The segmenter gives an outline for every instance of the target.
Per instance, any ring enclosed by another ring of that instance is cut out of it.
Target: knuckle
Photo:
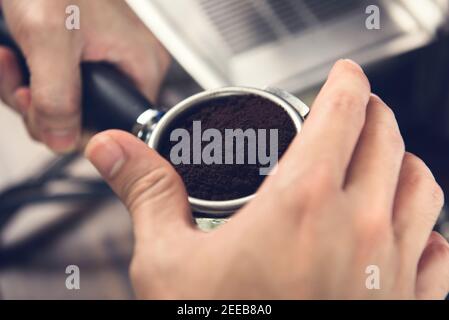
[[[445,200],[444,192],[443,191],[441,187],[438,183],[434,182],[432,187],[431,192],[432,201],[436,208],[440,209],[444,206]]]
[[[392,236],[392,224],[390,219],[391,215],[391,210],[382,204],[367,200],[357,205],[351,204],[354,209],[352,222],[353,230],[357,238],[365,240],[380,240],[384,241]]]
[[[15,32],[14,33],[17,38],[24,41],[22,44],[26,46],[31,42],[36,43],[40,42],[43,38],[47,39],[49,32],[58,32],[58,30],[65,30],[65,15],[54,14],[55,7],[55,3],[43,1],[43,2],[30,4],[29,8],[16,8],[21,14],[16,16],[16,19],[11,19],[12,28]],[[19,7],[26,4],[18,4]],[[57,3],[56,6],[60,6]]]
[[[439,204],[443,202],[444,196],[443,192],[440,186],[425,172],[415,170],[411,171],[405,179],[406,179],[405,183],[407,183],[411,189],[418,190],[423,190],[427,189],[428,192],[432,199]]]
[[[335,178],[335,174],[330,165],[326,163],[322,164],[317,163],[309,170],[301,174],[294,178],[293,182],[295,186],[293,189],[291,183],[286,184],[282,183],[275,184],[278,196],[279,203],[288,208],[292,208],[296,212],[300,211],[303,212],[316,210],[321,205],[324,203],[323,199],[330,202],[330,198],[336,196],[338,193],[337,179]],[[301,197],[297,196],[300,191]]]
[[[48,90],[44,89],[41,90],[35,90],[33,93],[33,103],[37,111],[44,116],[55,116],[53,117],[62,116],[75,116],[80,112],[79,107],[78,101],[74,97],[66,96],[63,102]]]
[[[385,106],[382,110],[382,117],[371,128],[365,130],[371,130],[366,134],[372,135],[376,135],[378,140],[381,140],[393,150],[395,151],[405,153],[405,144],[402,136],[400,132],[393,112],[390,108]]]
[[[337,179],[336,178],[335,170],[332,167],[328,162],[324,162],[320,163],[317,163],[305,176],[303,180],[305,185],[304,187],[310,195],[318,195],[327,194],[330,192],[334,191]]]
[[[49,14],[47,6],[37,6],[33,7],[33,12],[26,15],[20,22],[20,31],[28,34],[34,33],[38,30],[53,30],[64,27],[64,20],[58,15],[53,14]]]
[[[422,186],[426,184],[426,182],[427,178],[420,172],[416,170],[412,170],[414,171],[410,171],[404,179],[405,179],[405,183],[409,186],[409,188],[416,190],[421,189]]]
[[[422,171],[424,168],[426,172],[427,171],[427,167],[423,160],[421,159],[417,156],[409,152],[406,152],[404,156],[404,160],[403,161],[408,170],[417,171]]]
[[[427,249],[431,255],[437,259],[439,259],[448,263],[449,263],[449,246],[447,243],[443,243],[440,241],[434,241],[428,245]]]
[[[372,210],[369,215],[360,215],[360,217],[356,218],[355,229],[356,234],[361,238],[370,240],[385,239],[388,237],[388,232],[390,228],[389,220],[384,217],[388,216],[383,212]]]
[[[405,153],[405,144],[403,139],[401,135],[396,128],[388,125],[384,125],[384,129],[376,131],[377,136],[378,134],[378,139],[383,142],[388,149],[397,152]]]
[[[405,151],[405,143],[401,135],[397,129],[392,129],[390,130],[386,130],[386,133],[388,136],[387,140],[391,146],[392,149],[397,152],[403,154]]]
[[[404,178],[406,184],[408,184],[411,189],[419,190],[426,189],[433,207],[440,209],[444,204],[445,198],[444,193],[441,187],[435,180],[430,170],[422,160],[418,157],[410,153],[406,153],[404,160],[406,167],[407,172]]]
[[[301,205],[305,205],[315,207],[323,204],[323,199],[328,200],[338,194],[338,181],[336,178],[335,172],[332,168],[332,166],[327,163],[317,163],[315,166],[300,178],[299,186],[301,189]],[[288,192],[283,192],[290,200],[286,199],[286,200],[294,203],[298,203],[297,188],[290,188]]]

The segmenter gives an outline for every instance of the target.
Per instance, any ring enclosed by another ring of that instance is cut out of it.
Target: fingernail
[[[47,130],[42,133],[42,140],[49,148],[58,153],[66,153],[74,151],[76,149],[79,136],[78,131],[73,129],[61,129],[57,130],[53,129],[54,130]]]
[[[122,149],[118,143],[112,138],[106,134],[102,134],[94,137],[87,147],[85,153],[86,156],[103,176],[107,178],[114,178],[123,166],[125,162],[125,156]]]

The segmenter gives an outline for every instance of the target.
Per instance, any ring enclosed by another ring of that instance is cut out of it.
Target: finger
[[[38,138],[33,131],[30,130],[31,126],[29,122],[29,116],[28,118],[29,111],[31,107],[31,92],[30,88],[26,87],[21,87],[15,91],[15,99],[17,107],[17,108],[22,114],[23,118],[27,131],[31,138],[37,141],[39,140]]]
[[[449,244],[441,235],[433,231],[422,255],[419,264],[416,285],[416,295],[418,299],[444,299],[449,291]]]
[[[291,146],[281,161],[276,175],[276,179],[288,181],[301,179],[304,173],[314,172],[324,167],[335,177],[334,181],[342,186],[348,165],[365,121],[365,112],[370,94],[370,85],[361,68],[353,62],[342,60],[335,64],[326,82],[313,105],[310,115],[306,121],[303,129],[293,142]]]
[[[111,130],[96,135],[87,145],[85,153],[87,157],[94,165],[125,204],[131,213],[133,218],[136,236],[143,237],[149,234],[158,234],[165,231],[178,232],[185,230],[193,230],[192,218],[186,192],[181,179],[170,164],[144,143],[130,134],[116,130]]]
[[[349,169],[345,189],[349,192],[355,192],[367,198],[365,202],[371,208],[370,212],[383,213],[383,217],[391,221],[391,213],[393,209],[393,203],[401,166],[405,151],[404,143],[393,113],[378,97],[373,95],[370,99],[367,110],[367,118]]]
[[[80,134],[81,113],[80,108],[80,89],[81,85],[79,64],[80,60],[79,48],[67,34],[60,34],[56,30],[53,39],[47,39],[45,46],[40,43],[27,43],[24,49],[31,75],[31,94],[32,102],[28,115],[30,130],[53,151],[60,153],[72,152],[77,146]]]
[[[0,47],[0,96],[3,101],[18,112],[23,113],[18,109],[15,97],[15,91],[21,86],[23,81],[18,63],[14,53],[10,50],[4,47]]]
[[[27,115],[31,106],[31,92],[29,87],[20,87],[15,91],[14,95],[14,99],[16,103],[17,108],[22,115],[25,116]]]
[[[409,258],[409,264],[416,264],[423,251],[428,239],[440,213],[444,202],[444,195],[429,169],[422,160],[411,154],[407,153],[404,158],[402,165],[398,186],[395,199],[393,221],[393,225],[397,243],[403,247]]]
[[[131,76],[139,90],[151,101],[155,101],[162,81],[170,63],[169,57],[160,44],[150,42],[150,46],[147,42],[134,50],[130,50],[127,48],[120,53],[120,59],[114,62],[122,71]]]

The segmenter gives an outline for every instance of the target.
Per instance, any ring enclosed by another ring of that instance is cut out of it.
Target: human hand
[[[154,100],[169,63],[169,56],[153,35],[138,19],[124,1],[90,0],[2,0],[2,10],[12,34],[25,56],[31,75],[30,87],[24,87],[17,61],[11,50],[0,47],[0,95],[3,101],[23,115],[28,131],[33,138],[44,143],[53,151],[62,153],[72,151],[80,145],[81,131],[81,122],[80,93],[81,83],[79,66],[82,61],[106,61],[114,64],[131,78],[143,94],[150,100]],[[81,26],[79,30],[69,30],[65,28],[66,7],[70,5],[77,5],[80,10]]]
[[[95,136],[88,145],[85,153],[126,205],[131,214],[134,226],[135,248],[130,270],[134,287],[139,298],[159,299],[172,298],[194,299],[198,298],[217,299],[315,299],[416,298],[420,299],[443,298],[449,290],[449,244],[432,230],[443,203],[443,193],[425,164],[415,156],[405,152],[403,141],[393,114],[381,99],[371,94],[369,83],[361,68],[353,62],[342,60],[335,65],[315,102],[302,130],[280,161],[276,173],[267,177],[254,199],[223,225],[208,234],[195,228],[183,183],[171,165],[146,145],[130,135],[119,131],[108,131]],[[371,290],[366,287],[367,266],[376,265],[380,271],[380,290]]]

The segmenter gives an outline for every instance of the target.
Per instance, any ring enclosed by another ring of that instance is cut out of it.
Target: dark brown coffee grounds
[[[158,148],[163,156],[169,161],[171,148],[176,145],[176,141],[170,142],[170,133],[177,128],[182,128],[188,130],[192,141],[193,133],[193,121],[201,121],[201,131],[211,128],[218,129],[224,137],[225,129],[267,129],[267,153],[269,153],[269,129],[278,129],[278,158],[279,160],[296,134],[296,129],[292,120],[286,111],[269,100],[253,95],[243,95],[215,99],[201,104],[178,117],[168,129],[162,138],[162,146]],[[183,164],[175,165],[176,170],[184,180],[189,196],[205,200],[227,200],[241,198],[255,193],[266,176],[260,175],[259,168],[267,165],[247,164],[247,156],[245,152],[245,164],[237,164],[234,158],[234,164],[224,164],[224,142],[222,149],[223,164]],[[209,142],[202,142],[203,149]],[[245,138],[245,150],[247,150],[247,142]]]

